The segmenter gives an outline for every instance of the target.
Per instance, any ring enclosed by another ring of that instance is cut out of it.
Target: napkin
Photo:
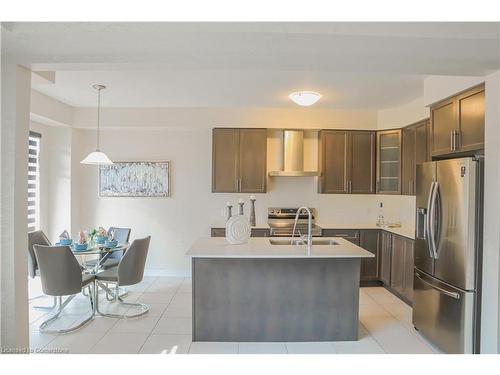
[[[60,240],[63,239],[69,239],[67,240],[71,239],[70,235],[67,230],[65,230],[60,234],[59,238]]]
[[[98,236],[105,237],[107,236],[107,231],[103,227],[99,227],[97,234]]]
[[[115,241],[115,232],[116,231],[112,230],[111,229],[109,237],[109,241]]]
[[[78,243],[81,244],[85,244],[87,243],[87,239],[85,234],[84,231],[80,231],[79,234],[79,239]]]

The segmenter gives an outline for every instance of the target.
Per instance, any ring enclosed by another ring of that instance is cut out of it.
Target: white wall
[[[485,199],[483,259],[482,316],[482,351],[486,353],[500,353],[500,227],[500,202],[498,195],[500,188],[500,154],[499,150],[500,140],[500,71],[486,77],[485,145]]]
[[[328,128],[377,129],[377,111],[354,111],[336,109],[314,108],[300,108],[295,108],[101,108],[101,125],[115,127],[161,128],[180,129],[209,129],[213,127],[254,127],[277,128],[308,128],[315,129]],[[94,128],[96,123],[96,108],[74,108],[74,126],[78,128]]]
[[[432,104],[447,98],[485,81],[483,76],[429,76],[424,79],[424,88],[423,93],[424,101],[424,105],[428,106]]]
[[[424,97],[421,96],[403,105],[397,107],[382,109],[377,112],[377,119],[378,129],[382,129],[399,128],[419,121],[429,117],[429,108],[424,105]]]
[[[0,299],[1,303],[0,340],[0,348],[28,348],[28,311],[27,300],[28,296],[27,287],[27,221],[27,205],[28,143],[30,96],[30,71],[6,61],[2,57],[1,75],[2,105],[1,120],[1,149],[0,180],[1,214],[0,236],[1,280]]]
[[[110,225],[132,227],[132,237],[136,238],[152,234],[152,240],[147,266],[149,273],[188,275],[190,271],[189,260],[183,255],[198,236],[209,236],[209,226],[223,226],[224,218],[221,212],[227,201],[237,202],[240,197],[248,199],[249,194],[211,194],[211,129],[185,130],[149,129],[139,130],[109,129],[102,132],[102,149],[114,160],[172,160],[172,198],[97,198],[97,167],[78,165],[81,184],[81,228]],[[412,224],[414,197],[362,195],[326,195],[316,194],[316,178],[269,178],[268,194],[257,194],[257,225],[267,222],[267,206],[295,206],[303,204],[318,208],[318,222],[335,223],[374,223],[378,213],[377,208],[380,201],[386,202],[386,216],[391,220],[402,220]],[[78,129],[74,132],[80,146],[76,159],[80,159],[94,147],[95,131]],[[277,151],[270,139],[269,164],[276,163]]]

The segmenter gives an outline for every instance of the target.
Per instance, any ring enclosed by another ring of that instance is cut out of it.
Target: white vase
[[[234,216],[229,219],[226,224],[226,240],[231,244],[242,244],[247,243],[250,237],[251,231],[251,227],[248,219],[243,216],[239,215],[238,216]]]

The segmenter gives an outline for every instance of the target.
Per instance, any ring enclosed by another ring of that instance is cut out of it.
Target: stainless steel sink
[[[300,239],[295,239],[292,241],[289,239],[269,239],[270,244],[273,245],[306,245],[306,242]],[[330,239],[313,239],[312,241],[312,245],[339,245],[339,243],[334,240]]]

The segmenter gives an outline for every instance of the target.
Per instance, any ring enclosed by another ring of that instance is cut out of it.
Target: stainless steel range
[[[298,208],[280,208],[272,207],[268,209],[268,222],[270,229],[270,236],[275,237],[291,237],[295,218]],[[299,219],[297,223],[296,231],[295,235],[303,235],[307,234],[308,213],[303,209],[299,214]],[[312,227],[312,236],[318,237],[322,235],[322,228],[314,224],[316,212],[314,208],[310,208],[313,216],[312,218],[313,222]]]

